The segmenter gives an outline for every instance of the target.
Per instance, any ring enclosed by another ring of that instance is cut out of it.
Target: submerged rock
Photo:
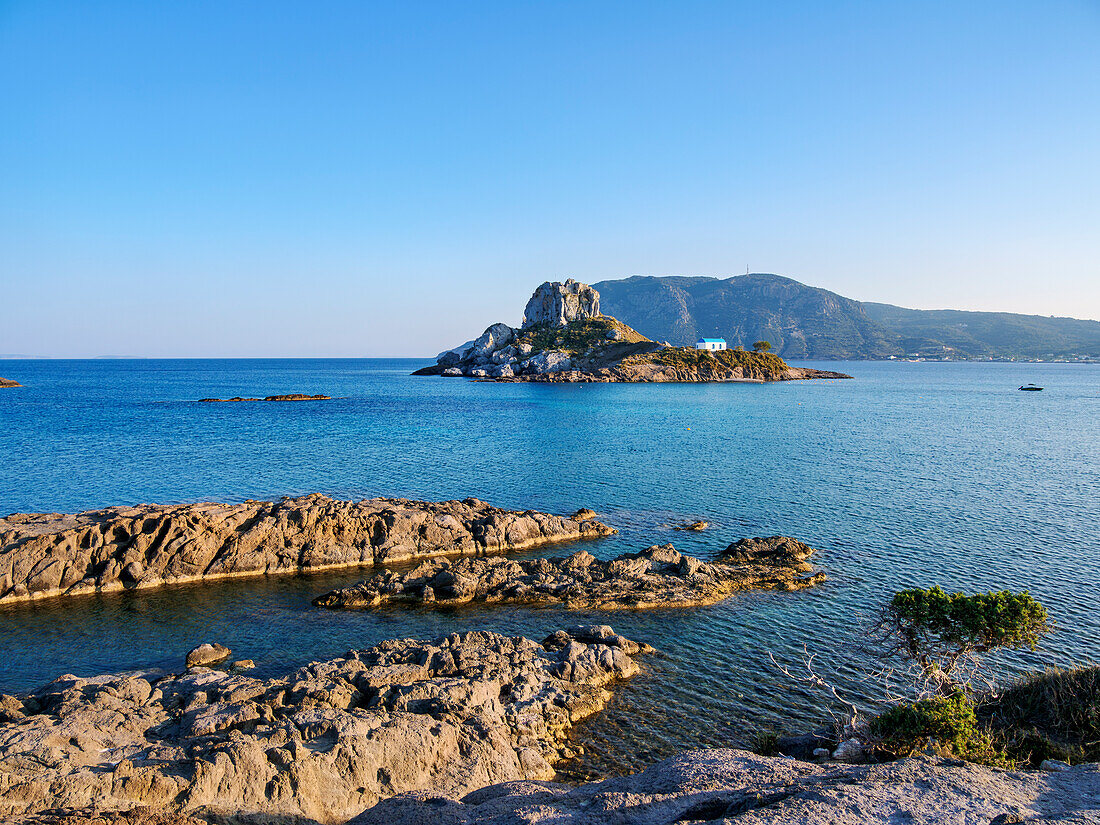
[[[560,603],[569,608],[621,609],[698,606],[716,603],[741,590],[774,588],[793,590],[819,583],[826,577],[821,572],[806,576],[814,568],[805,560],[815,551],[804,544],[805,552],[784,556],[763,556],[709,563],[681,554],[670,543],[602,562],[583,550],[565,558],[522,560],[502,558],[480,558],[424,562],[408,572],[385,571],[355,585],[329,592],[312,600],[314,605],[331,608],[363,608],[398,602],[444,607],[475,602],[521,604]]]
[[[734,822],[761,825],[967,825],[993,822],[1095,822],[1100,789],[1100,765],[1082,765],[1062,773],[1004,771],[965,763],[959,760],[917,757],[883,765],[822,766],[782,757],[771,758],[734,750],[716,749],[689,752],[660,762],[637,774],[574,787],[546,782],[516,782],[484,788],[459,799],[421,792],[385,800],[356,818],[348,825],[419,825],[430,822],[451,825],[485,825],[507,823],[570,825],[668,825],[681,822]]]
[[[234,505],[207,503],[172,506],[148,505],[110,508],[73,515],[49,514],[16,514],[0,519],[0,602],[130,588],[152,587],[168,583],[238,576],[366,565],[442,555],[478,555],[523,549],[549,543],[609,535],[616,531],[597,521],[499,509],[475,499],[437,503],[381,498],[357,502],[339,501],[315,494],[273,503],[252,501]]]
[[[131,673],[85,678],[66,675],[20,699],[21,712],[0,727],[0,815],[25,815],[58,808],[116,811],[150,805],[166,812],[194,810],[253,821],[292,821],[343,822],[384,797],[410,791],[459,796],[496,781],[550,779],[573,723],[602,709],[610,697],[608,683],[634,675],[639,668],[632,656],[641,646],[600,627],[563,631],[570,643],[545,647],[533,641],[485,632],[455,633],[431,642],[411,640],[389,641],[330,661],[314,663],[282,678],[266,680],[201,668],[178,675]]]

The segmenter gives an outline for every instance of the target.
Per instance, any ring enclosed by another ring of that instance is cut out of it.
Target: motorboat
[[[1019,391],[1041,391],[1045,388],[1032,384],[1028,384],[1019,387]]]

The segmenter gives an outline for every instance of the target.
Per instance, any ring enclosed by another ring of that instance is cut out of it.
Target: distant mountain
[[[690,344],[701,337],[724,337],[730,345],[750,347],[755,340],[768,340],[778,355],[788,359],[861,359],[918,354],[929,357],[1000,358],[1100,357],[1100,321],[1011,314],[946,310],[914,310],[877,303],[864,303],[778,275],[758,273],[722,279],[706,277],[658,277],[638,276],[592,284],[600,293],[602,311],[617,318],[651,338],[681,345]]]

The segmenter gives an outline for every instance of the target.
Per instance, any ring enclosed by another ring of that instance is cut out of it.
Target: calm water
[[[394,636],[432,636],[456,629],[482,628],[540,638],[559,626],[596,619],[659,648],[643,676],[620,688],[611,708],[579,732],[591,752],[584,767],[603,772],[632,768],[688,746],[746,743],[761,726],[800,730],[822,719],[819,699],[786,682],[767,662],[768,653],[796,665],[804,647],[821,655],[822,669],[858,697],[870,694],[853,676],[861,661],[852,648],[869,613],[896,588],[937,584],[956,589],[1026,588],[1047,604],[1060,627],[1038,653],[1008,658],[1007,670],[1100,659],[1100,367],[1071,365],[853,363],[839,366],[858,380],[752,385],[500,385],[407,376],[422,361],[368,360],[5,361],[0,373],[28,386],[0,392],[0,511],[72,511],[122,503],[268,498],[317,491],[338,497],[481,498],[503,506],[565,512],[592,506],[622,533],[585,547],[602,558],[665,541],[704,557],[742,536],[788,533],[823,549],[817,560],[831,577],[825,586],[796,594],[753,594],[705,609],[587,615],[555,609],[471,608],[448,612],[405,610],[339,613],[310,608],[311,596],[362,576],[354,572],[227,582],[0,609],[0,691],[32,688],[64,672],[90,674],[141,666],[177,666],[186,650],[204,640],[220,640],[270,674]],[[339,398],[320,403],[207,405],[194,398],[322,392]],[[672,532],[666,524],[683,519],[707,519],[713,527],[700,535]],[[1016,391],[1026,381],[1047,386],[1042,394]]]

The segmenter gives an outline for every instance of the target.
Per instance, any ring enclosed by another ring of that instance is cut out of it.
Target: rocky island
[[[414,790],[459,797],[493,782],[552,779],[555,761],[573,754],[565,741],[573,723],[600,710],[612,696],[606,686],[639,671],[634,657],[649,648],[613,633],[612,628],[597,626],[558,631],[542,643],[485,632],[455,633],[433,641],[393,640],[328,661],[312,663],[284,677],[266,680],[197,666],[177,674],[146,671],[85,678],[66,675],[25,696],[0,695],[0,816],[28,815],[55,809],[110,811],[152,807],[163,812],[193,812],[222,821],[342,823],[385,797]]]
[[[786,536],[743,541],[729,547],[714,564],[681,554],[670,544],[653,547],[609,561],[599,561],[583,549],[566,558],[517,561],[505,558],[482,558],[424,562],[408,572],[386,571],[356,585],[327,593],[314,599],[314,605],[331,608],[362,608],[397,602],[443,607],[471,603],[547,604],[558,603],[573,609],[632,609],[701,606],[719,602],[736,592],[753,589],[796,590],[819,583],[826,578],[806,561],[815,550]]]
[[[332,400],[331,396],[323,395],[310,395],[298,393],[293,394],[275,395],[267,396],[263,398],[241,397],[237,396],[225,399],[219,398],[207,398],[199,399],[199,403],[221,403],[255,401],[266,401],[270,402],[293,401]]]
[[[21,387],[22,385],[16,381],[0,377],[0,388],[10,388]]]
[[[75,514],[16,514],[0,519],[0,603],[47,597],[157,586],[170,583],[377,564],[444,555],[479,555],[512,551],[553,543],[606,536],[616,531],[595,519],[557,516],[537,512],[504,510],[475,499],[434,503],[382,497],[353,503],[315,494],[276,502],[249,501],[239,504],[202,503],[170,506],[150,505],[111,508]]]
[[[525,310],[523,324],[518,330],[502,323],[491,325],[480,337],[439,355],[436,364],[416,371],[414,375],[462,376],[496,381],[575,382],[757,382],[823,378],[851,378],[843,373],[793,367],[769,352],[748,352],[740,349],[713,351],[673,346],[651,340],[625,324],[600,312],[599,293],[590,286],[570,279],[564,282],[546,282],[536,289]]]

